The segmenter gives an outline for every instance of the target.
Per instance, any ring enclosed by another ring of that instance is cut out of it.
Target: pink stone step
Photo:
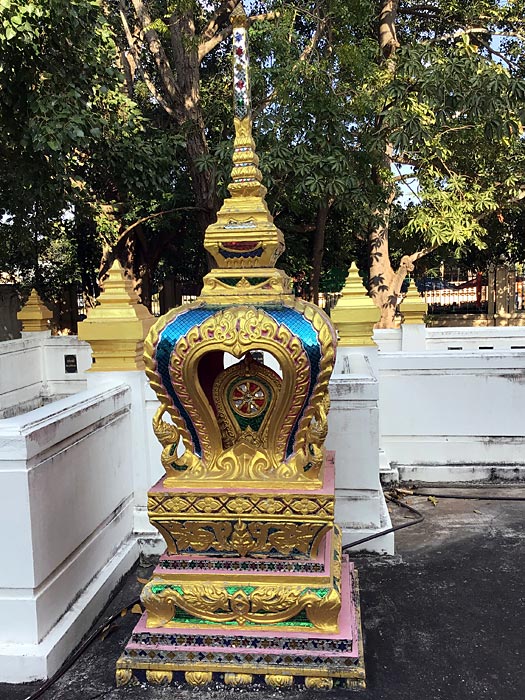
[[[284,627],[277,627],[273,630],[262,630],[246,627],[181,628],[146,628],[146,614],[141,617],[133,632],[132,640],[127,646],[123,657],[133,666],[134,662],[159,664],[188,663],[193,659],[208,660],[213,664],[243,663],[268,664],[291,663],[289,659],[293,657],[293,663],[324,663],[335,668],[347,667],[359,662],[358,617],[353,581],[354,565],[346,560],[343,563],[342,588],[342,607],[339,620],[339,632],[335,634],[320,633],[315,631],[291,631]],[[264,640],[282,640],[284,646],[266,646]],[[183,643],[161,643],[175,637],[179,638]],[[205,644],[191,643],[198,638],[204,638]],[[234,639],[239,639],[240,646],[235,646]],[[229,644],[224,643],[225,639],[230,640]]]

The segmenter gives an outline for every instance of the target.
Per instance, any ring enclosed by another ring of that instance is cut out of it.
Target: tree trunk
[[[316,225],[314,237],[312,261],[311,289],[312,299],[315,304],[319,304],[319,293],[320,279],[324,250],[326,226],[331,203],[325,196],[319,204],[316,220]]]
[[[202,237],[208,225],[215,221],[217,206],[216,185],[213,171],[200,169],[199,161],[209,153],[200,97],[200,72],[199,39],[196,35],[193,9],[185,9],[179,4],[168,20],[169,32],[168,43],[161,38],[154,27],[156,17],[152,17],[144,0],[132,0],[132,7],[121,3],[121,19],[128,46],[128,66],[124,65],[128,72],[135,71],[142,76],[155,101],[166,113],[186,139],[186,156],[191,187],[193,192],[197,219]],[[142,61],[137,47],[137,41],[144,42],[144,50],[148,49],[152,60]],[[138,275],[141,266],[137,263],[132,266]],[[149,75],[148,70],[156,71],[155,79]],[[150,277],[153,270],[148,270]]]
[[[370,268],[369,291],[371,298],[380,309],[381,315],[376,327],[381,328],[393,328],[398,297],[404,277],[403,270],[394,271],[390,262],[388,233],[391,207],[395,197],[394,185],[384,173],[390,172],[392,161],[392,146],[386,137],[381,162],[372,168],[372,175],[375,185],[386,194],[384,206],[376,210],[374,218],[376,222],[370,232],[369,237]],[[395,25],[398,7],[398,0],[382,0],[381,5],[377,38],[379,46],[379,62],[392,75],[395,71],[395,53],[398,46]],[[376,129],[380,129],[383,122],[382,116],[376,119]]]
[[[173,13],[169,22],[173,65],[175,69],[173,72],[176,77],[179,97],[176,113],[180,115],[178,121],[180,127],[184,128],[186,139],[186,150],[191,181],[196,206],[200,208],[198,218],[202,234],[210,223],[214,222],[217,207],[216,190],[213,173],[209,170],[201,170],[198,166],[198,161],[209,153],[205,130],[205,123],[200,98],[200,66],[197,40],[193,15],[189,11],[179,14]]]

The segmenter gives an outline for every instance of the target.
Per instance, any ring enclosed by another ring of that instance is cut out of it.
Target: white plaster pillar
[[[379,479],[379,428],[378,385],[369,356],[355,348],[339,348],[336,366],[330,384],[331,407],[329,414],[329,429],[326,448],[336,452],[336,519],[343,529],[343,543],[347,544],[390,527],[391,523]],[[376,539],[357,547],[363,550],[388,553],[394,553],[394,536],[390,534]]]
[[[411,352],[415,353],[420,352],[424,352],[426,348],[426,327],[423,323],[419,324],[409,324],[403,323],[401,327],[401,350],[404,352]]]

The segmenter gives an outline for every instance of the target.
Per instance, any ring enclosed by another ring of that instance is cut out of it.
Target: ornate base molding
[[[127,647],[117,663],[117,685],[137,682],[157,685],[183,681],[194,686],[205,685],[213,681],[228,685],[239,686],[263,682],[270,686],[283,688],[295,685],[304,685],[309,689],[327,690],[334,687],[365,688],[365,674],[360,616],[358,577],[353,565],[345,559],[343,563],[342,586],[342,605],[339,617],[339,633],[302,632],[292,631],[285,626],[275,626],[273,630],[263,631],[257,629],[210,626],[207,630],[192,628],[147,628],[145,614],[140,620]]]

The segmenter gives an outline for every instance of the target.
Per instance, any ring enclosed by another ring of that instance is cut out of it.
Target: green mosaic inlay
[[[256,587],[252,586],[228,586],[224,589],[228,592],[229,596],[234,594],[240,590],[247,594],[247,595],[251,595],[252,592],[256,590]]]
[[[182,587],[177,585],[160,584],[156,584],[151,587],[152,592],[155,594],[161,593],[166,589],[174,590],[181,595],[184,595],[184,591]]]

